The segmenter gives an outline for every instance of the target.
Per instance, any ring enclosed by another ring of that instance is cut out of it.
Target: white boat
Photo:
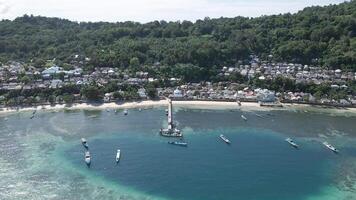
[[[255,113],[256,116],[260,118],[264,118],[262,115]]]
[[[225,143],[230,144],[231,143],[229,139],[227,138],[222,134],[219,136]]]
[[[87,140],[85,138],[81,138],[81,142],[84,147],[87,148],[88,148]]]
[[[247,118],[243,115],[241,115],[241,118],[246,121],[247,121]]]
[[[124,111],[124,115],[128,115],[128,110],[126,108]]]
[[[300,148],[299,147],[291,138],[287,138],[285,141],[287,142],[292,146],[296,148]]]
[[[240,107],[242,105],[241,102],[241,101],[238,100],[237,102]]]
[[[187,147],[189,145],[185,142],[175,141],[169,141],[168,144],[170,144],[174,145]]]
[[[119,148],[117,151],[116,158],[116,162],[119,162],[120,160],[121,152]]]
[[[91,158],[90,153],[91,152],[87,151],[85,153],[85,163],[89,166],[91,163]]]
[[[323,142],[323,145],[327,147],[329,149],[335,153],[336,153],[340,152],[333,146],[327,142],[325,142],[327,141]]]

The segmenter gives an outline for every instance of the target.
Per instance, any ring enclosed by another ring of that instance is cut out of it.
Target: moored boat
[[[238,100],[237,103],[240,107],[242,105],[241,102],[241,101]]]
[[[91,156],[89,151],[86,151],[85,154],[85,159],[84,159],[86,164],[89,166],[91,163]]]
[[[289,143],[289,144],[295,148],[299,148],[299,147],[291,138],[287,138],[285,141]]]
[[[120,149],[117,150],[116,159],[117,164],[120,160],[121,152],[121,150]]]
[[[126,108],[124,111],[124,115],[128,115],[128,110]]]
[[[88,148],[87,140],[85,138],[81,138],[81,142],[84,147],[87,148]]]
[[[325,142],[327,141],[323,142],[323,145],[327,147],[329,149],[335,153],[336,153],[340,152],[333,146],[327,142]]]
[[[178,146],[182,146],[186,147],[188,144],[186,142],[174,141],[169,141],[168,144],[177,145]]]
[[[219,136],[225,143],[230,144],[231,144],[230,140],[225,136],[222,134]]]

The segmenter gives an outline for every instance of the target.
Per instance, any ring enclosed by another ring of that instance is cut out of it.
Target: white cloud
[[[307,6],[314,5],[326,5],[332,3],[340,3],[344,0],[296,0],[292,1],[286,0],[270,0],[269,2],[262,0],[168,0],[0,0],[0,19],[10,19],[27,14],[39,15],[53,17],[59,17],[79,21],[128,21],[126,20],[145,22],[162,19],[171,21],[184,20],[192,20],[201,19],[207,16],[214,18],[224,16],[224,17],[245,16],[253,17],[262,15],[283,13],[290,12],[295,12]]]

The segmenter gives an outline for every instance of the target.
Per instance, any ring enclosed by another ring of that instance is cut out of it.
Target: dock
[[[171,99],[167,99],[168,101],[168,127],[165,129],[160,129],[160,133],[162,136],[169,137],[182,137],[183,135],[180,130],[176,128],[173,119],[173,108]]]

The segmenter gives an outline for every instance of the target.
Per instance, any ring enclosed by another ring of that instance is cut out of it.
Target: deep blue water
[[[227,199],[275,200],[282,199],[301,200],[318,193],[321,189],[334,183],[334,173],[337,169],[336,163],[346,156],[356,155],[355,149],[348,147],[339,147],[343,154],[337,155],[327,150],[317,141],[312,139],[317,135],[339,127],[338,132],[347,133],[355,127],[350,118],[337,118],[330,116],[284,112],[276,112],[271,114],[263,113],[263,118],[258,117],[253,113],[243,113],[250,119],[246,122],[240,119],[241,112],[219,111],[182,110],[175,113],[179,126],[183,129],[188,146],[187,148],[166,144],[170,139],[160,137],[157,133],[160,126],[164,125],[164,115],[162,110],[145,110],[141,112],[133,111],[126,117],[104,114],[103,119],[91,119],[95,122],[88,125],[87,132],[101,132],[88,140],[92,157],[92,166],[87,170],[83,161],[83,149],[79,141],[70,147],[65,153],[71,162],[93,174],[154,196],[165,197],[171,199],[199,199],[214,200]],[[283,140],[287,137],[294,137],[296,142],[302,146],[299,150],[293,148]],[[222,132],[232,141],[232,145],[226,145],[218,137]],[[121,148],[122,158],[119,164],[115,165],[115,156],[117,148]],[[304,137],[309,134],[314,137]],[[311,125],[310,120],[316,122]]]

